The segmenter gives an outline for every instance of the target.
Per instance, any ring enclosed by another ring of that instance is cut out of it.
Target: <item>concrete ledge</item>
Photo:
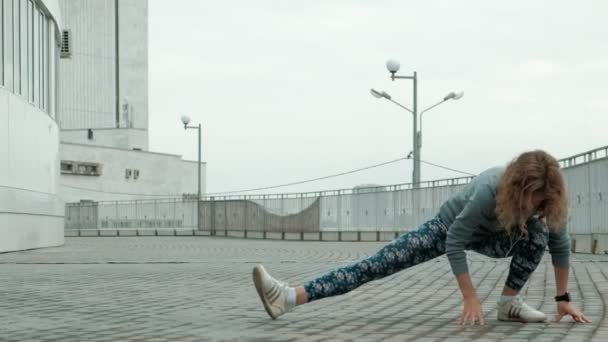
[[[399,233],[400,232],[380,232],[380,241],[390,241],[394,240]]]
[[[138,229],[137,231],[137,235],[140,236],[156,236],[156,230],[154,229]]]
[[[351,241],[349,242],[355,241],[359,241],[359,236],[358,232],[340,232],[340,241]]]
[[[604,233],[595,233],[597,234],[593,234],[591,243],[593,247],[594,241],[596,242],[595,254],[608,254],[608,234]],[[592,247],[592,251],[593,253],[593,249]]]
[[[75,229],[65,229],[64,232],[64,237],[78,237],[79,235],[79,231]]]
[[[303,235],[303,239],[306,241],[320,241],[320,233],[318,232],[316,233],[304,233]]]
[[[193,230],[191,229],[175,229],[175,235],[178,236],[193,236],[194,234]]]
[[[283,233],[279,232],[266,232],[266,239],[275,240],[282,240],[283,238]]]
[[[226,231],[226,236],[230,237],[243,238],[245,237],[245,235],[244,231]]]
[[[95,229],[82,229],[79,231],[81,237],[95,237],[99,236],[99,230]]]
[[[175,236],[175,231],[174,229],[162,228],[158,228],[160,229],[156,229],[157,235],[158,236]]]
[[[360,241],[378,241],[379,239],[379,234],[376,232],[360,232]]]
[[[337,232],[321,232],[321,240],[324,241],[339,241],[339,233]]]
[[[302,233],[297,232],[299,233],[286,232],[284,236],[285,236],[285,240],[295,240],[299,241],[302,240]]]
[[[344,231],[342,232],[330,231],[310,233],[294,232],[267,232],[255,231],[219,230],[213,236],[220,237],[228,237],[239,238],[299,241],[334,241],[355,242],[360,241],[364,242],[387,241],[391,241],[395,239],[406,231],[386,231],[382,232],[366,231]],[[64,237],[94,237],[101,236],[105,237],[114,236],[212,236],[211,232],[207,230],[201,230],[186,228],[178,228],[174,229],[168,228],[133,229],[126,228],[122,229],[64,229]],[[597,237],[581,235],[578,236],[574,235],[573,239],[579,239],[575,244],[577,252],[590,252],[592,239],[601,240]],[[596,254],[604,253],[602,242],[598,241]],[[580,246],[581,240],[584,245]]]
[[[247,234],[247,238],[256,239],[262,239],[264,238],[264,234],[263,232],[255,231],[248,231]]]
[[[100,229],[99,232],[99,236],[107,237],[110,236],[117,236],[117,230],[113,229]]]
[[[137,230],[135,229],[119,229],[118,231],[118,235],[122,237],[125,236],[137,236]]]
[[[591,234],[570,234],[571,242],[571,246],[572,252],[577,253],[592,253],[592,238]]]

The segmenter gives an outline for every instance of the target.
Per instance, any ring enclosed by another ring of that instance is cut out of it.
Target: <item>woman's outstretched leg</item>
[[[413,231],[405,233],[385,246],[373,255],[348,266],[336,269],[308,282],[303,285],[310,301],[346,293],[370,281],[388,276],[396,272],[429,260],[444,254],[447,228],[437,217],[423,224]]]
[[[290,310],[297,305],[327,297],[344,294],[370,281],[388,276],[396,272],[429,260],[444,254],[447,228],[440,219],[436,217],[419,226],[416,230],[405,233],[385,246],[373,255],[348,266],[336,269],[295,288],[291,287],[273,278],[260,266],[254,267],[254,281],[257,290],[267,311],[273,319]]]

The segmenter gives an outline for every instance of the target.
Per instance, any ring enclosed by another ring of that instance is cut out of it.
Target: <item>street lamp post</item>
[[[201,223],[200,216],[200,211],[201,189],[201,159],[202,147],[201,140],[202,130],[200,122],[197,126],[188,126],[190,119],[188,116],[182,116],[181,119],[184,125],[184,129],[198,129],[198,180],[197,203],[197,229],[200,230],[201,228],[200,221]]]
[[[400,68],[400,63],[390,58],[386,63],[387,68],[391,74],[391,78],[394,82],[395,79],[407,79],[413,81],[413,110],[409,110],[413,115],[413,149],[414,153],[413,157],[414,161],[413,174],[413,178],[412,176],[414,186],[417,187],[420,182],[420,150],[418,142],[419,141],[418,134],[418,126],[417,95],[417,72],[414,72],[412,76],[408,76],[396,75],[396,73]]]
[[[418,92],[417,85],[418,81],[416,72],[411,76],[395,75],[400,68],[400,63],[397,61],[392,59],[387,61],[386,66],[391,74],[391,78],[394,82],[395,79],[408,79],[413,81],[413,109],[410,109],[403,105],[392,99],[390,95],[383,91],[378,91],[374,89],[371,89],[371,94],[375,97],[380,98],[384,98],[390,101],[409,112],[413,115],[413,158],[414,162],[412,182],[414,187],[418,187],[421,179],[420,163],[421,159],[422,133],[422,122],[423,114],[433,108],[449,100],[458,100],[465,94],[462,92],[451,92],[445,96],[442,100],[420,112],[420,129],[418,129]]]

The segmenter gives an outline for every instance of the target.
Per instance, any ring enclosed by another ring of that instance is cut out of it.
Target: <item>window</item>
[[[135,169],[133,174],[133,178],[136,179],[140,178],[139,177],[140,172],[139,171],[138,169]]]
[[[20,22],[20,70],[20,94],[25,98],[27,98],[28,90],[28,68],[27,70],[28,62],[28,32],[27,27],[28,20],[27,13],[27,0],[19,0],[20,8],[19,20]]]
[[[53,68],[49,65],[52,56],[49,54],[55,51],[53,44],[54,40],[50,32],[51,18],[45,14],[43,8],[39,8],[34,0],[0,0],[0,85],[17,95],[21,95],[36,107],[48,113],[50,101],[50,72]]]
[[[40,79],[39,57],[40,51],[40,36],[39,32],[40,26],[39,21],[39,17],[36,6],[34,7],[33,16],[33,54],[34,62],[33,66],[34,78],[34,103],[36,107],[39,105],[40,93],[39,89]]]
[[[40,60],[41,68],[41,83],[40,87],[41,91],[41,99],[40,108],[46,111],[46,102],[47,98],[46,89],[46,83],[47,79],[46,70],[46,57],[47,53],[46,38],[46,16],[41,13],[41,62]]]
[[[3,36],[4,80],[4,84],[6,88],[12,91],[13,89],[13,72],[14,68],[13,63],[13,39],[14,41],[13,32],[13,0],[3,0],[3,20],[4,32]]]
[[[97,173],[97,165],[89,164],[78,164],[78,173],[81,174],[90,174]]]
[[[96,163],[86,162],[67,161],[63,160],[65,161],[61,161],[61,173],[64,174],[82,175],[89,176],[101,176],[101,164]]]
[[[74,162],[68,161],[62,161],[61,164],[61,173],[64,174],[69,174],[74,173]]]
[[[4,5],[4,0],[0,0],[0,86],[4,86],[4,56],[3,52],[4,48]]]
[[[21,58],[20,49],[20,11],[20,5],[19,0],[12,0],[13,2],[13,46],[12,45],[13,53],[13,71],[14,93],[19,95],[21,94],[20,71],[20,56]]]
[[[49,49],[49,19],[45,14],[44,19],[44,31],[43,29],[44,35],[44,47],[43,52],[44,50],[43,58],[44,64],[43,62],[44,70],[44,82],[43,86],[44,94],[44,104],[43,108],[45,112],[49,112],[48,107],[49,109]]]
[[[130,169],[125,169],[125,179],[129,179],[130,178],[132,174],[132,170]]]
[[[28,90],[28,98],[29,102],[34,103],[34,37],[34,24],[33,20],[34,16],[34,6],[32,0],[28,0],[28,7],[27,15],[28,19],[27,22],[28,32],[27,36],[28,52]]]
[[[42,108],[43,99],[42,88],[43,79],[42,60],[43,51],[42,46],[43,39],[42,30],[42,15],[38,7],[36,12],[38,28],[37,26],[37,32],[36,32],[38,36],[36,40],[37,44],[37,50],[36,54],[37,62],[37,73],[38,79],[36,85],[37,87],[38,99],[36,103],[38,108]]]
[[[71,58],[72,54],[71,43],[71,32],[68,30],[64,30],[62,31],[61,40],[61,44],[60,57],[63,58]]]

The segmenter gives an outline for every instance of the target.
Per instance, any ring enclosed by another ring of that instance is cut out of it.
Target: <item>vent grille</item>
[[[72,54],[71,37],[71,32],[68,30],[64,30],[62,31],[61,44],[60,57],[63,58],[71,58]]]

